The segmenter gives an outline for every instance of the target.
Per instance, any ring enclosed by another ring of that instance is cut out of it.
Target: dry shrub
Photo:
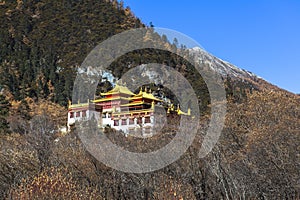
[[[34,176],[40,169],[40,164],[35,151],[24,139],[22,135],[12,133],[12,134],[0,136],[0,199],[3,199],[5,195],[10,188],[19,184],[22,178],[30,176]]]
[[[52,167],[44,170],[32,179],[23,179],[21,183],[18,187],[11,189],[9,193],[9,198],[12,199],[31,199],[29,200],[36,199],[70,199],[74,200],[81,199],[102,199],[97,189],[93,187],[89,186],[82,186],[73,178],[71,173],[64,168],[58,168]]]
[[[65,125],[67,121],[66,113],[67,111],[65,107],[59,105],[48,100],[41,100],[38,102],[34,103],[34,102],[32,99],[28,98],[26,98],[27,103],[28,103],[31,110],[30,114],[32,115],[32,116],[45,114],[45,113],[50,116],[50,117],[54,122],[56,124],[61,125]]]

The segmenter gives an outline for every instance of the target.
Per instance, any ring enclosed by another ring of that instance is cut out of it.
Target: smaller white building
[[[76,121],[85,121],[93,119],[99,123],[101,121],[100,119],[101,107],[98,106],[94,103],[90,102],[86,103],[82,103],[74,104],[73,105],[69,102],[68,110],[68,114],[67,127],[69,131],[70,129],[70,127],[74,125]]]

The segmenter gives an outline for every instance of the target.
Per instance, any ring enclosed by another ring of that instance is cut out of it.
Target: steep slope
[[[206,63],[210,66],[212,70],[214,70],[220,74],[224,77],[225,77],[229,76],[233,78],[245,79],[249,78],[252,79],[256,79],[260,78],[258,77],[254,74],[248,71],[244,70],[241,69],[235,66],[228,62],[222,60],[208,53],[202,49],[198,47],[193,47],[195,48],[190,49],[190,54],[191,54],[198,60],[198,64],[202,63]]]
[[[207,157],[200,159],[198,154],[209,120],[209,112],[205,112],[200,122],[201,127],[193,144],[180,159],[167,167],[151,173],[139,174],[124,173],[110,168],[99,162],[86,151],[75,130],[65,136],[56,127],[63,124],[66,110],[51,101],[65,105],[71,94],[75,73],[82,60],[95,45],[108,37],[125,30],[143,26],[140,22],[129,10],[116,1],[98,1],[94,0],[70,1],[31,0],[23,1],[0,1],[0,46],[0,71],[1,75],[0,86],[12,104],[10,120],[14,122],[11,134],[0,133],[0,198],[15,199],[50,199],[54,197],[58,199],[87,199],[91,196],[100,199],[295,199],[299,198],[299,178],[300,96],[282,90],[247,71],[242,70],[199,49],[194,49],[190,51],[198,61],[223,76],[228,99],[228,108],[225,125],[218,143]],[[203,81],[188,64],[175,56],[160,52],[150,52],[146,50],[129,54],[135,59],[129,64],[126,56],[113,63],[111,67],[112,73],[117,77],[128,70],[128,66],[134,67],[140,64],[156,61],[170,65],[189,78],[199,97],[206,98],[208,93]],[[129,137],[107,128],[106,133],[113,142],[128,150],[140,152],[158,149],[174,138],[174,129],[167,126],[164,132],[146,140]],[[178,124],[178,119],[174,118],[171,125]],[[139,58],[142,54],[147,56]]]
[[[283,91],[257,91],[248,95],[247,101],[238,104],[230,101],[228,105],[228,113],[224,130],[217,144],[209,155],[199,160],[198,153],[201,143],[201,135],[203,135],[208,124],[206,120],[202,119],[198,136],[190,148],[179,160],[167,167],[151,173],[141,174],[124,173],[107,167],[90,156],[74,132],[59,138],[50,145],[51,152],[48,158],[47,166],[54,166],[58,171],[47,174],[48,178],[42,178],[48,169],[40,169],[40,162],[34,149],[28,143],[23,141],[21,135],[16,138],[10,136],[2,137],[1,141],[5,146],[0,155],[0,161],[4,164],[0,172],[1,179],[10,190],[9,194],[15,197],[26,195],[43,198],[52,193],[59,196],[60,192],[52,189],[52,183],[59,187],[64,187],[68,185],[65,181],[58,181],[56,177],[61,177],[60,171],[69,171],[63,177],[72,177],[72,184],[81,185],[82,190],[76,192],[85,196],[85,190],[92,190],[103,198],[108,199],[181,199],[293,199],[299,198],[299,147],[298,143],[299,139],[300,99],[297,95],[292,95]],[[115,143],[129,150],[139,152],[144,150],[148,146],[154,149],[158,149],[167,141],[174,137],[172,132],[144,140],[138,140],[132,137],[125,137],[116,131],[108,130],[107,135]],[[30,192],[30,188],[38,187],[38,185],[49,185],[35,192]],[[65,188],[65,198],[72,197],[72,189]],[[25,178],[20,186],[16,184],[21,176]],[[40,182],[34,181],[33,176]],[[12,168],[19,171],[11,171]]]
[[[270,89],[275,90],[279,90],[281,89],[276,86],[271,84],[264,80],[263,78],[256,75],[249,71],[240,68],[228,62],[216,57],[213,55],[200,48],[196,47],[189,50],[190,54],[194,57],[198,64],[203,64],[209,66],[211,70],[212,70],[218,73],[225,79],[230,79],[230,82],[239,82],[241,81],[245,83],[245,85],[248,85],[248,88],[256,89],[260,89],[262,90],[267,88]]]
[[[47,0],[37,1],[33,0],[25,1],[2,1],[0,8],[0,72],[1,76],[0,87],[5,88],[13,95],[14,99],[20,100],[26,97],[35,98],[47,98],[51,96],[49,99],[62,105],[66,105],[67,100],[70,99],[74,80],[77,68],[89,52],[100,42],[109,37],[125,30],[144,26],[130,11],[129,8],[123,8],[121,4],[116,1],[97,1],[93,0],[71,1],[54,1]]]

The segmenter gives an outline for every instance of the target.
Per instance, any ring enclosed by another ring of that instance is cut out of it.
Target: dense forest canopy
[[[128,8],[123,8],[121,4],[114,1],[109,3],[106,1],[70,1],[61,0],[57,1],[39,1],[30,0],[26,1],[3,1],[0,7],[1,26],[0,35],[0,71],[1,77],[0,86],[9,90],[15,99],[19,100],[29,97],[37,99],[42,98],[47,98],[62,105],[66,105],[67,101],[70,97],[77,68],[89,52],[100,42],[113,35],[128,29],[142,27],[144,26],[138,18],[134,17]]]

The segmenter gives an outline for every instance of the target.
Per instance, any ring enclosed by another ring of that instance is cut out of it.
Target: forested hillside
[[[125,30],[141,27],[143,26],[139,19],[133,16],[129,9],[124,7],[116,1],[96,1],[92,0],[72,1],[52,1],[48,0],[38,1],[33,0],[25,1],[2,1],[0,8],[0,46],[0,55],[1,73],[0,88],[7,88],[15,100],[21,100],[27,97],[38,99],[42,98],[50,100],[65,106],[70,97],[77,68],[90,51],[99,43],[109,37]]]
[[[0,0],[0,179],[0,198],[15,199],[277,199],[299,199],[299,158],[300,96],[282,90],[254,76],[234,76],[236,72],[248,73],[205,53],[198,58],[207,59],[225,72],[222,75],[228,100],[226,121],[220,139],[211,153],[201,160],[198,155],[201,140],[209,123],[211,105],[208,90],[204,81],[188,61],[167,51],[144,49],[131,52],[115,60],[109,68],[114,76],[118,78],[132,67],[148,63],[159,63],[171,66],[188,79],[199,99],[201,115],[200,128],[193,144],[180,159],[169,166],[155,172],[142,174],[125,173],[109,168],[95,159],[85,148],[77,134],[76,129],[67,134],[60,130],[66,124],[67,104],[71,98],[73,86],[77,71],[86,56],[95,46],[111,36],[129,29],[146,26],[131,12],[129,7],[124,8],[122,1],[110,0],[60,0],[56,1],[46,0]],[[167,126],[164,132],[146,140],[138,140],[132,136],[124,137],[120,132],[107,128],[105,134],[115,143],[130,150],[147,151],[160,148],[174,138],[175,130]],[[182,46],[180,50],[176,42],[169,42],[165,36],[154,35],[158,41],[164,44],[167,48],[184,52],[189,56],[189,50]],[[160,85],[148,84],[152,92],[162,88],[164,95],[176,102],[174,94]],[[178,125],[178,119],[174,118],[170,124]]]

